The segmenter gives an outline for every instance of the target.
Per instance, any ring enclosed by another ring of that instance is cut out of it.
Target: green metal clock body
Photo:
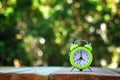
[[[91,64],[93,59],[92,52],[92,47],[88,45],[83,46],[85,47],[79,47],[78,45],[74,45],[70,48],[71,52],[70,57],[70,62],[72,66],[78,69],[83,69],[88,68]]]

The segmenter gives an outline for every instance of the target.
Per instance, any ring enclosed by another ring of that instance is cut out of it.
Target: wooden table
[[[0,80],[120,80],[120,68],[114,69],[101,68],[97,67],[92,67],[92,69],[91,67],[92,71],[93,72],[89,71],[89,69],[86,69],[81,72],[79,70],[75,69],[71,72],[71,67],[24,67],[20,68],[8,67],[0,67]]]

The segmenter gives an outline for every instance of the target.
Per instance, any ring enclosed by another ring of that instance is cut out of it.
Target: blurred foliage
[[[92,65],[95,66],[101,66],[100,61],[102,61],[105,63],[110,64],[113,60],[115,54],[119,55],[120,57],[120,47],[119,49],[120,43],[120,1],[118,0],[0,0],[0,65],[3,66],[11,66],[15,65],[16,58],[20,63],[23,66],[38,66],[42,65],[59,66],[70,66],[69,59],[69,49],[70,45],[69,44],[75,40],[80,38],[88,40],[92,44],[94,51],[93,49],[94,60]],[[117,59],[117,66],[120,62],[118,56]],[[114,54],[114,50],[116,50],[116,47],[118,51]]]

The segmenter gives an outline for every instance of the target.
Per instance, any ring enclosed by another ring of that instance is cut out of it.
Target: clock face
[[[87,49],[84,47],[79,47],[73,50],[72,51],[70,55],[70,61],[73,67],[74,66],[76,68],[80,69],[84,69],[90,66],[92,62],[93,57],[91,52]]]
[[[87,51],[83,50],[79,50],[75,52],[73,56],[73,59],[76,64],[80,66],[82,66],[87,65],[90,60],[90,56]]]

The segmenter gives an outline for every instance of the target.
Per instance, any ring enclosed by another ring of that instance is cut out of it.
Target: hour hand
[[[81,57],[78,59],[77,60],[77,61],[80,60],[84,59]]]
[[[80,57],[79,59],[76,60],[80,62],[81,62],[81,61]]]
[[[86,61],[84,60],[86,59],[82,58],[83,61]]]

